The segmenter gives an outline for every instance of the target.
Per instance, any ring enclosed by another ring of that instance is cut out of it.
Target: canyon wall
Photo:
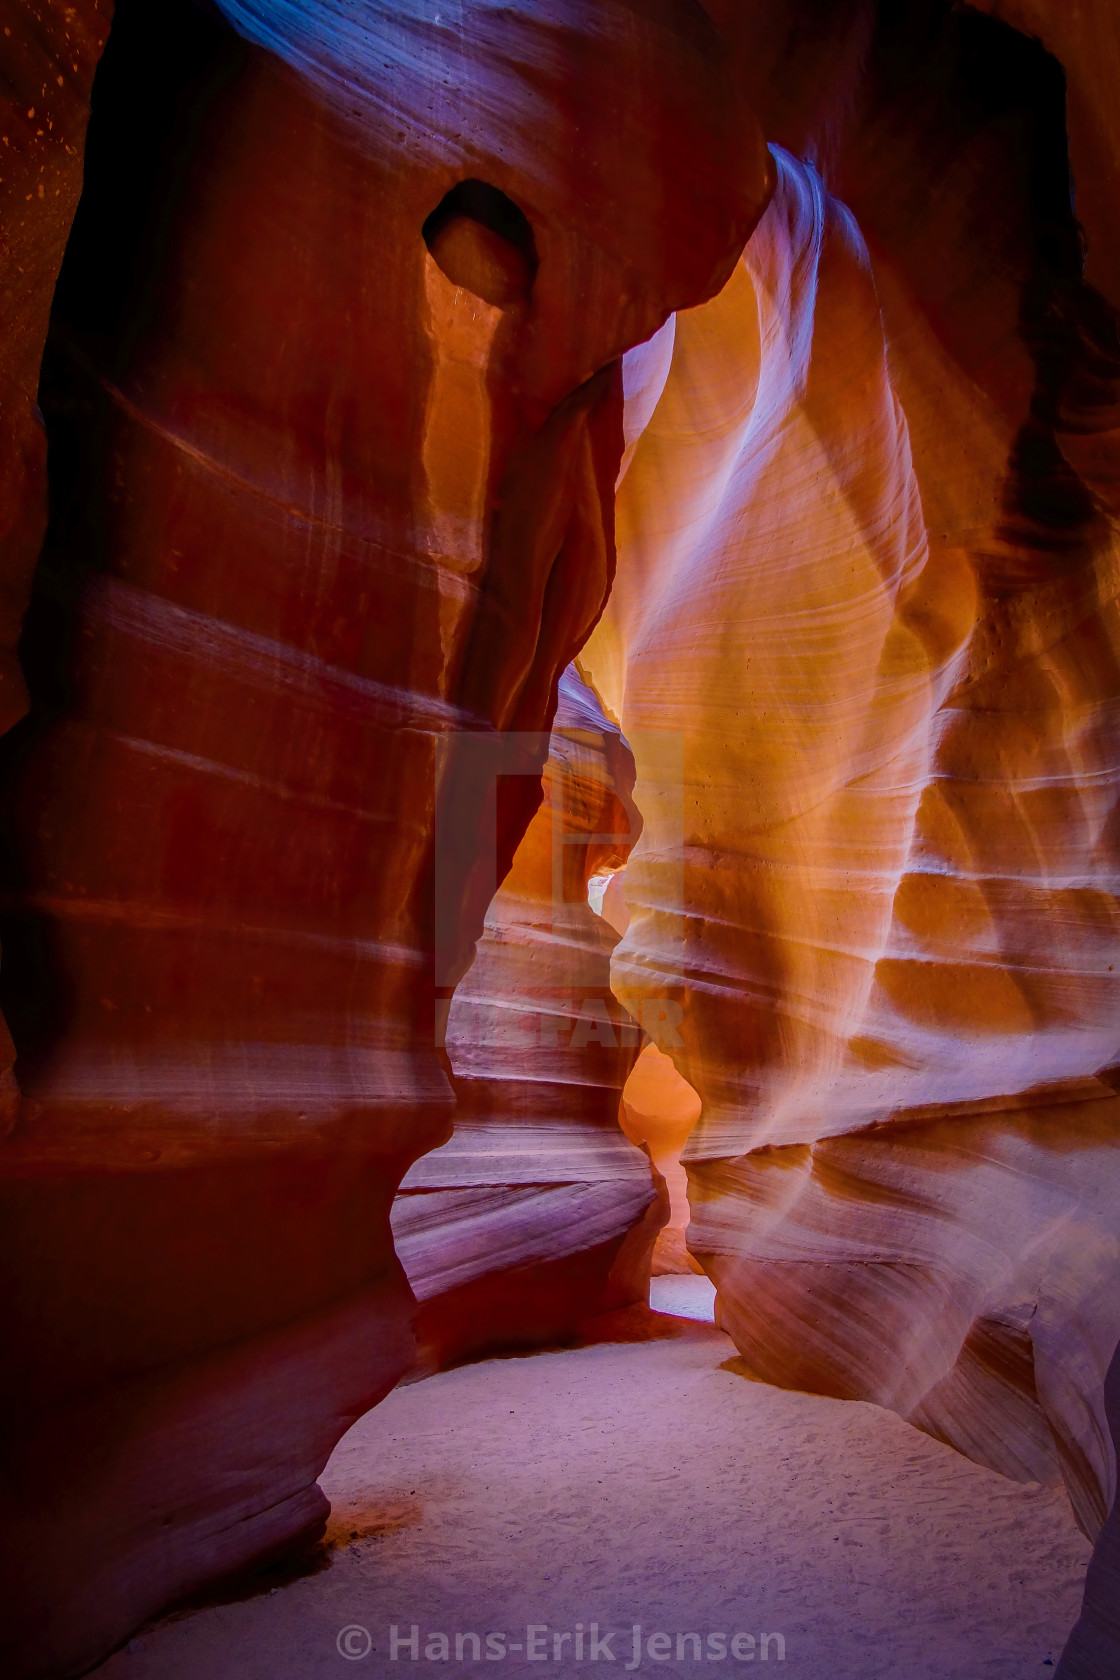
[[[448,1136],[454,1096],[434,1030],[436,979],[449,992],[470,959],[486,905],[535,808],[559,676],[601,610],[613,568],[612,492],[622,445],[619,355],[678,308],[719,291],[768,192],[768,157],[703,13],[688,0],[459,7],[445,24],[427,7],[225,6],[222,10],[121,0],[94,90],[83,196],[58,286],[41,394],[51,433],[51,521],[21,648],[33,711],[4,744],[3,1006],[17,1049],[18,1101],[3,1148],[4,1670],[51,1675],[82,1668],[168,1600],[317,1532],[327,1507],[314,1479],[339,1435],[414,1362],[413,1299],[392,1244],[389,1204],[409,1164]],[[43,82],[68,159],[43,229],[19,377],[27,488],[10,586],[16,606],[42,518],[41,448],[29,410],[47,300],[77,182],[83,109],[78,92],[54,92]],[[477,830],[467,737],[511,728],[538,740],[492,833]],[[441,819],[469,837],[453,851],[437,951],[432,850]],[[88,75],[105,17],[90,7],[73,62]],[[81,10],[43,8],[65,37]],[[51,43],[28,14],[23,42]]]
[[[4,0],[0,7],[4,76],[0,102],[2,168],[0,194],[3,240],[0,244],[0,676],[0,733],[9,729],[27,712],[28,696],[17,649],[32,580],[47,525],[46,435],[37,401],[40,370],[55,285],[82,184],[82,161],[93,76],[107,35],[112,12],[111,0],[68,6],[44,5],[33,15],[17,0]],[[19,1099],[12,1069],[14,1049],[4,1027],[0,1026],[0,1133],[13,1123]]]
[[[648,1298],[651,1249],[667,1211],[647,1158],[619,1129],[620,1095],[639,1051],[640,1029],[610,991],[610,959],[618,934],[587,903],[591,875],[621,866],[637,838],[641,822],[630,796],[635,771],[629,748],[572,669],[563,675],[543,781],[544,797],[489,908],[472,965],[454,994],[445,1031],[457,1098],[453,1138],[416,1162],[405,1176],[391,1215],[396,1249],[421,1306],[416,1328],[422,1363],[429,1369],[480,1350],[540,1346],[570,1336],[585,1319]]]
[[[686,1234],[690,1219],[686,1171],[681,1162],[681,1153],[699,1117],[701,1106],[697,1093],[681,1078],[672,1059],[671,1048],[650,1042],[643,1049],[624,1090],[619,1120],[626,1137],[647,1148],[655,1169],[664,1180],[669,1200],[669,1217],[657,1236],[652,1256],[651,1276],[699,1273],[703,1270],[687,1248]]]
[[[631,922],[614,960],[618,988],[659,967],[683,1011],[676,1064],[704,1101],[688,1147],[691,1247],[718,1284],[720,1316],[752,1369],[768,1380],[884,1404],[1007,1475],[1065,1483],[1085,1530],[1097,1534],[1115,1495],[1115,1460],[1103,1383],[1120,1332],[1118,1024],[1117,767],[1116,326],[1109,304],[1085,283],[1069,198],[1061,71],[1038,45],[966,9],[880,18],[877,34],[858,6],[843,10],[847,45],[815,110],[789,63],[768,110],[763,76],[748,77],[767,127],[820,159],[835,192],[810,168],[781,153],[778,193],[725,292],[628,359],[629,461],[619,494],[617,587],[580,665],[634,744],[645,831],[623,877]],[[683,735],[683,830],[658,824],[667,782],[641,744],[654,731]],[[683,915],[664,888],[670,868],[682,882]]]
[[[346,0],[120,0],[103,59],[110,4],[0,3],[5,90],[0,155],[0,727],[4,1047],[0,1241],[5,1280],[1,1569],[6,1670],[25,1676],[76,1672],[167,1601],[319,1532],[326,1505],[314,1479],[336,1439],[407,1370],[428,1368],[491,1346],[534,1345],[640,1293],[665,1195],[615,1119],[642,1028],[655,1039],[623,1122],[669,1168],[686,1133],[692,1247],[748,1366],[770,1381],[879,1402],[1003,1474],[1063,1483],[1098,1548],[1063,1676],[1099,1680],[1117,1671],[1116,1354],[1120,1334],[1117,737],[1120,691],[1115,29],[1102,6],[710,0],[660,0],[355,7]],[[622,942],[586,904],[588,876],[626,861],[603,903]],[[673,1124],[652,1106],[676,1064]]]

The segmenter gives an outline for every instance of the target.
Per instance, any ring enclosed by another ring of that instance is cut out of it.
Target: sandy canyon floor
[[[1035,1485],[1019,1486],[976,1466],[880,1409],[779,1391],[738,1373],[732,1343],[704,1318],[706,1280],[668,1280],[675,1336],[476,1363],[397,1390],[344,1437],[321,1480],[334,1508],[318,1570],[236,1601],[178,1613],[145,1630],[97,1670],[98,1680],[305,1680],[352,1675],[490,1675],[496,1680],[603,1679],[623,1674],[688,1676],[746,1674],[762,1659],[791,1680],[1012,1680],[1050,1673],[1077,1613],[1088,1550],[1063,1496]]]

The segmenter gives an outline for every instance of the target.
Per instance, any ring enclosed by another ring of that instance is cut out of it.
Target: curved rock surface
[[[717,40],[691,0],[459,7],[444,25],[428,7],[224,6],[232,30],[209,9],[123,0],[96,84],[83,199],[58,289],[43,393],[52,431],[53,520],[22,648],[35,711],[7,743],[3,1003],[16,1042],[21,1103],[3,1153],[5,1308],[5,1665],[16,1674],[80,1669],[153,1609],[320,1526],[326,1507],[314,1479],[337,1437],[413,1362],[412,1297],[391,1243],[389,1202],[408,1164],[447,1135],[453,1097],[433,1034],[433,881],[437,794],[465,835],[449,866],[452,923],[441,978],[453,985],[480,930],[494,854],[474,827],[455,736],[511,726],[546,739],[559,676],[602,607],[613,565],[611,496],[622,445],[618,353],[723,283],[768,190],[765,148],[727,78]],[[540,796],[503,811],[499,874]]]
[[[1114,25],[1105,6],[725,0],[677,0],[408,0],[382,8],[335,0],[121,0],[98,77],[75,229],[89,88],[110,4],[0,3],[5,132],[0,137],[0,712],[3,796],[0,1002],[11,1029],[1,1113],[3,1660],[19,1676],[74,1673],[166,1601],[318,1530],[326,1508],[314,1478],[342,1431],[416,1361],[414,1281],[426,1364],[550,1337],[640,1291],[666,1196],[615,1120],[641,1028],[652,1037],[622,1116],[672,1180],[685,1133],[691,1239],[748,1369],[776,1383],[876,1401],[1004,1475],[1064,1484],[1098,1548],[1062,1676],[1098,1680],[1118,1672],[1115,1350],[1120,1333],[1118,933],[1120,362]],[[37,370],[65,243],[40,394],[50,430],[50,526],[20,649],[31,703],[12,655],[48,513]],[[585,902],[589,875],[611,869],[601,920]],[[603,709],[564,670],[598,622],[580,660]]]
[[[430,1368],[484,1349],[554,1343],[590,1316],[646,1299],[654,1237],[667,1211],[651,1176],[650,1160],[619,1131],[619,1097],[639,1051],[639,1030],[610,991],[610,959],[618,935],[588,904],[589,876],[622,865],[641,826],[630,795],[634,774],[630,749],[571,668],[562,678],[543,781],[544,797],[489,908],[473,962],[450,1005],[446,1035],[457,1099],[453,1138],[416,1162],[405,1176],[391,1216],[396,1248],[421,1307],[416,1326],[422,1359]]]
[[[93,76],[110,26],[111,0],[69,5],[51,0],[32,9],[18,0],[0,3],[4,74],[0,102],[2,169],[0,176],[0,472],[0,733],[11,728],[27,711],[27,691],[16,649],[47,522],[46,436],[36,399],[53,292],[82,184],[82,159]],[[11,1070],[15,1049],[0,1023],[0,1136],[15,1122],[19,1093]]]
[[[779,191],[724,293],[627,360],[629,462],[619,495],[619,568],[615,591],[580,665],[634,744],[645,832],[623,876],[631,924],[614,957],[619,994],[658,971],[683,1011],[675,1063],[703,1099],[702,1117],[685,1151],[693,1220],[688,1241],[718,1285],[720,1315],[752,1368],[769,1380],[885,1403],[962,1451],[1013,1476],[1065,1481],[1083,1526],[1095,1533],[1112,1501],[1116,1466],[1101,1395],[1120,1322],[1114,1211],[1120,1190],[1117,993],[1117,558],[1112,526],[1114,370],[1096,306],[1066,263],[1073,226],[1055,191],[1052,68],[1038,50],[983,20],[958,25],[973,56],[1010,53],[998,113],[948,101],[959,132],[937,136],[946,106],[901,76],[893,105],[869,108],[835,170],[859,221],[802,165],[779,153]],[[957,166],[926,216],[915,215],[914,182],[931,178],[952,145]],[[1003,220],[978,250],[967,239],[979,206],[1001,196]],[[680,787],[672,788],[656,734],[680,741]],[[941,39],[939,74],[961,42]]]
[[[1065,85],[1065,110],[1076,215],[1086,237],[1085,278],[1115,306],[1120,305],[1120,238],[1115,209],[1120,191],[1120,124],[1114,92],[1120,72],[1120,36],[1108,0],[1084,0],[1075,7],[1052,8],[1037,0],[975,0],[976,10],[989,14],[1027,37],[1039,41],[1060,65]]]
[[[700,1115],[700,1098],[676,1070],[670,1052],[651,1042],[644,1047],[624,1088],[619,1120],[626,1135],[634,1142],[646,1146],[654,1166],[665,1181],[670,1203],[669,1218],[657,1237],[652,1258],[652,1276],[702,1271],[687,1247],[685,1237],[690,1218],[686,1171],[681,1162],[681,1153]]]
[[[1120,1573],[1120,1495],[1118,1491],[1089,1563],[1081,1614],[1069,1638],[1056,1672],[1059,1680],[1108,1680],[1116,1671],[1120,1640],[1120,1597],[1116,1591]],[[1120,1453],[1120,1350],[1118,1346],[1108,1372],[1105,1388],[1106,1410],[1111,1427],[1114,1449]]]

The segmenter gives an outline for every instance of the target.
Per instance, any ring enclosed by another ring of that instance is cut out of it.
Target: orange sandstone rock
[[[660,357],[649,347],[627,360],[629,461],[619,494],[619,570],[613,598],[580,663],[634,744],[645,832],[624,874],[630,926],[614,957],[618,990],[655,970],[678,979],[682,1043],[672,1056],[704,1104],[688,1146],[691,1247],[717,1282],[721,1316],[752,1367],[773,1381],[877,1400],[1006,1474],[1064,1480],[1090,1533],[1111,1505],[1115,1473],[1102,1384],[1120,1326],[1112,1212],[1119,1190],[1116,991],[1115,712],[1119,692],[1111,364],[1060,242],[1070,231],[1003,126],[962,105],[959,172],[920,218],[901,176],[933,170],[944,107],[908,88],[905,118],[896,103],[857,132],[842,160],[857,221],[803,166],[780,154],[778,194],[722,296],[666,328]],[[1012,42],[1025,88],[1023,126],[1045,150],[1052,74]],[[672,778],[657,760],[657,735],[680,739],[682,819],[666,817]],[[983,194],[1001,199],[1006,221],[978,251],[965,236]],[[1017,312],[1013,261],[1034,315]],[[885,143],[905,119],[912,152]]]
[[[690,0],[457,7],[445,26],[422,8],[224,5],[225,10],[121,4],[96,88],[82,206],[59,285],[44,392],[53,432],[54,517],[23,644],[34,715],[7,744],[3,998],[16,1042],[22,1103],[2,1159],[7,1300],[5,1662],[10,1673],[56,1673],[84,1667],[161,1603],[317,1530],[326,1507],[314,1480],[336,1439],[412,1363],[412,1297],[392,1247],[388,1205],[409,1163],[447,1135],[453,1097],[434,1033],[433,853],[438,802],[469,838],[453,854],[449,985],[468,963],[494,876],[494,851],[477,832],[452,737],[511,726],[546,737],[559,677],[600,610],[614,565],[611,496],[622,444],[617,356],[726,278],[768,189],[761,136],[730,85],[717,39]],[[501,874],[540,795],[504,815]]]
[[[651,1160],[667,1185],[670,1202],[669,1218],[654,1244],[652,1275],[703,1271],[686,1247],[685,1235],[690,1216],[687,1188],[687,1174],[681,1163],[681,1153],[702,1110],[699,1097],[677,1071],[670,1052],[651,1042],[644,1047],[624,1088],[620,1117],[624,1132],[636,1143],[648,1145]]]
[[[595,872],[622,864],[637,837],[641,823],[630,796],[634,771],[629,748],[572,669],[561,680],[541,803],[517,850],[512,868],[490,905],[474,959],[450,1006],[446,1040],[458,1099],[450,1141],[414,1163],[392,1208],[395,1244],[421,1308],[416,1327],[422,1358],[429,1365],[504,1346],[539,1346],[571,1334],[582,1319],[648,1298],[650,1250],[666,1211],[651,1178],[650,1161],[619,1130],[619,1097],[639,1050],[639,1029],[610,991],[610,959],[617,935],[588,905],[587,880]]]

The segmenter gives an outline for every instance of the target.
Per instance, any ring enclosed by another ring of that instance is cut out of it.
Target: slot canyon
[[[1120,102],[1120,17],[1100,0],[4,0],[0,0],[0,1253],[1,1257],[0,1672],[17,1680],[309,1680],[325,1674],[721,1674],[764,1660],[803,1680],[1120,1680]]]

